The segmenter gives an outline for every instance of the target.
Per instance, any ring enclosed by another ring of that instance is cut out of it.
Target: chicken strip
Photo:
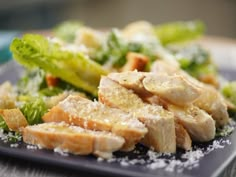
[[[127,88],[132,90],[139,95],[143,97],[148,97],[154,95],[145,89],[142,82],[144,78],[145,78],[147,73],[143,72],[131,71],[125,71],[127,72],[117,73],[111,73],[106,77],[108,77],[112,80],[117,82],[121,85]]]
[[[122,111],[119,109],[111,108],[99,102],[93,102],[85,98],[79,96],[75,96],[69,95],[66,99],[62,101],[57,105],[53,107],[50,111],[43,116],[44,122],[59,122],[63,121],[67,123],[80,126],[87,129],[105,131],[109,131],[117,135],[125,138],[125,143],[122,150],[129,151],[134,149],[136,143],[140,141],[144,136],[148,132],[142,122],[138,121],[136,117],[132,115]]]
[[[195,106],[194,105],[186,107],[178,107],[174,105],[168,104],[167,105],[167,109],[172,112],[174,113],[175,117],[180,124],[186,129],[192,139],[192,140],[200,142],[206,142],[211,140],[214,139],[215,135],[215,122],[209,114]]]
[[[151,72],[161,74],[166,74],[170,75],[177,74],[179,73],[180,69],[179,65],[171,65],[167,62],[163,60],[159,60],[155,61],[152,65],[151,70]]]
[[[99,100],[105,104],[109,106],[121,109],[130,113],[138,117],[140,121],[144,123],[148,130],[148,132],[144,138],[142,142],[149,147],[151,147],[160,152],[176,152],[176,139],[175,132],[174,119],[173,114],[165,110],[160,106],[152,105],[145,103],[132,91],[120,85],[116,82],[107,77],[102,77],[99,87]]]
[[[191,82],[190,82],[180,75],[175,75],[171,76],[164,74],[158,74],[158,75],[151,73],[137,72],[133,72],[129,71],[129,72],[116,73],[112,73],[107,76],[121,85],[129,89],[131,89],[141,97],[144,99],[146,99],[151,96],[156,95],[160,96],[161,98],[166,100],[176,105],[180,105],[181,106],[186,105],[193,102],[200,94],[199,89],[193,86]]]
[[[156,74],[148,74],[143,80],[143,84],[145,89],[151,93],[160,97],[165,100],[166,100],[171,103],[179,106],[183,106],[187,105],[191,103],[199,97],[200,93],[198,88],[193,86],[190,82],[180,75],[173,75],[173,76],[162,74],[154,75]]]
[[[175,119],[175,125],[176,139],[177,147],[181,148],[185,150],[191,150],[192,146],[192,141],[189,134],[186,130],[182,125],[182,124],[178,122],[179,121]]]
[[[46,123],[30,126],[25,127],[23,133],[23,142],[30,144],[39,145],[44,148],[51,149],[59,149],[63,151],[69,152],[74,154],[85,155],[92,153],[103,158],[112,158],[112,152],[119,150],[123,145],[125,141],[123,138],[112,133],[87,130],[77,126],[72,126],[63,122],[57,123],[52,122],[50,123]]]
[[[163,73],[165,73],[170,75],[174,75],[176,74],[181,75],[196,87],[200,90],[200,96],[195,100],[193,104],[198,107],[204,110],[211,115],[216,122],[217,127],[226,125],[229,121],[229,116],[227,110],[227,106],[222,95],[213,87],[209,85],[203,83],[194,78],[179,68],[174,66],[169,65],[163,61],[156,61],[153,65],[151,71],[158,74]]]
[[[200,97],[196,99],[196,100],[193,104],[204,110],[210,114],[215,119],[217,127],[226,125],[229,121],[229,117],[226,103],[222,95],[213,87],[209,85],[205,85],[201,84],[202,86],[202,91],[203,91]]]
[[[166,109],[174,113],[175,117],[176,136],[179,137],[179,141],[182,146],[186,145],[186,147],[189,147],[191,142],[189,142],[188,137],[189,136],[184,134],[188,133],[193,140],[203,142],[207,141],[213,138],[214,138],[215,132],[215,122],[209,114],[197,107],[192,104],[187,105],[183,107],[177,106],[170,103],[156,96],[155,96],[148,98],[146,101],[151,104],[154,104],[161,105]],[[202,131],[204,124],[209,124],[209,128],[207,126],[205,132]],[[206,131],[206,137],[209,137],[207,138],[203,138],[201,137],[205,136],[200,134],[205,134]],[[180,137],[184,135],[184,138]],[[181,141],[185,140],[185,143]]]

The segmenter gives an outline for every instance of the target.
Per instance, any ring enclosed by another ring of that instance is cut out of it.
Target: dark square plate
[[[0,153],[8,156],[15,157],[31,161],[42,163],[48,165],[56,166],[83,172],[85,171],[93,174],[111,176],[118,176],[122,177],[126,176],[131,177],[152,177],[157,176],[180,177],[215,177],[219,175],[232,161],[236,156],[236,130],[232,134],[227,137],[217,139],[223,142],[228,139],[232,144],[225,144],[224,148],[214,150],[200,159],[199,166],[192,169],[188,169],[186,168],[180,173],[175,170],[172,172],[167,171],[162,168],[154,169],[147,168],[147,164],[139,164],[126,166],[122,166],[119,162],[115,162],[109,163],[106,161],[98,161],[96,157],[90,156],[77,156],[73,155],[65,156],[59,155],[59,154],[49,150],[36,149],[34,150],[27,149],[25,144],[21,142],[17,148],[11,147],[10,143],[5,143],[2,141],[0,141]],[[0,82],[7,80],[16,81],[20,74],[21,70],[18,65],[11,61],[5,69],[1,69],[0,76]],[[230,80],[236,79],[236,71],[225,70],[220,72]],[[131,159],[135,157],[135,152],[125,153],[117,152],[119,153],[114,154],[118,157],[128,156]],[[141,155],[145,160],[146,156],[147,149],[140,145],[137,148],[140,152]],[[196,147],[200,147],[206,149],[211,146],[213,142],[202,144],[197,144]],[[171,156],[165,157],[166,159],[173,158],[181,156],[184,152],[179,150],[175,156]]]

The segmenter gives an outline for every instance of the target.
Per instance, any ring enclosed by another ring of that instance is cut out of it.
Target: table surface
[[[73,177],[80,176],[78,177],[91,176],[98,176],[93,174],[93,175],[83,172],[77,172],[60,168],[53,166],[48,166],[41,164],[28,161],[5,156],[1,156],[0,161],[0,177],[16,177],[20,176],[29,177],[57,177],[66,177],[70,176]],[[209,49],[217,65],[224,69],[236,69],[236,40],[229,39],[216,37],[205,37],[198,42]],[[225,169],[221,175],[221,177],[236,177],[236,159],[234,159],[230,165]]]

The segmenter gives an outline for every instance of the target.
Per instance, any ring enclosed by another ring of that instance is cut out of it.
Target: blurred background
[[[118,27],[122,27],[128,23],[137,20],[147,20],[155,24],[162,23],[167,21],[186,20],[199,19],[205,22],[207,26],[207,34],[221,36],[236,38],[236,0],[180,0],[176,1],[172,0],[49,0],[0,0],[0,30],[16,29],[19,30],[44,29],[48,29],[65,20],[72,19],[80,20],[89,26],[97,28],[105,28],[113,26]]]

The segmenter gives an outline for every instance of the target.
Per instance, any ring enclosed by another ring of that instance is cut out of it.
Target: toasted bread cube
[[[16,109],[4,109],[0,110],[0,114],[3,118],[7,125],[10,130],[15,131],[21,131],[22,128],[28,125],[28,123],[25,117],[22,113],[18,108],[14,108]]]
[[[142,54],[133,52],[129,52],[126,56],[127,62],[124,66],[123,65],[122,72],[127,71],[133,71],[135,70],[140,71],[144,71],[147,64],[149,60],[150,59],[146,56]]]

